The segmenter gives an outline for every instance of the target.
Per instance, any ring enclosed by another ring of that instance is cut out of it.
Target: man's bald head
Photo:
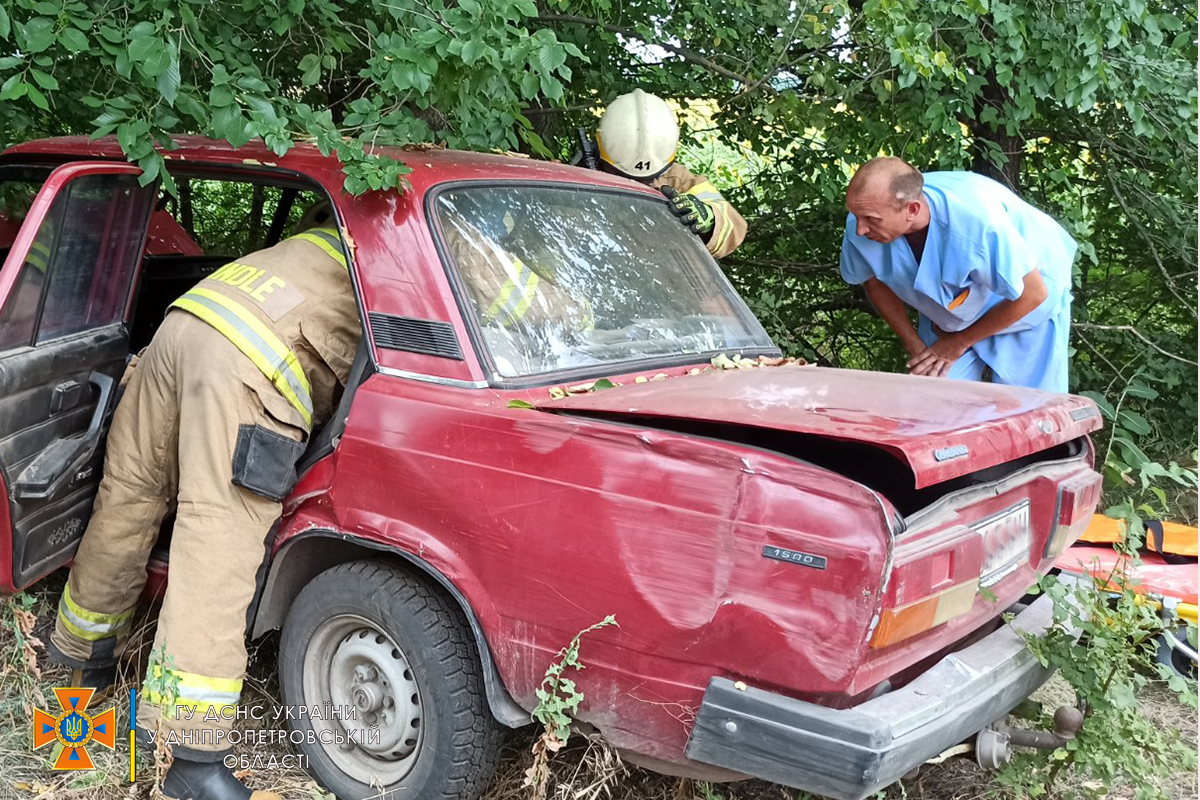
[[[920,200],[923,187],[923,179],[920,172],[899,158],[890,156],[873,159],[859,168],[851,179],[847,191],[847,201],[864,200],[887,201],[895,208],[901,208],[907,203]]]
[[[855,229],[857,234],[879,243],[890,243],[900,236],[921,230],[929,225],[929,211],[922,194],[923,178],[919,172],[899,158],[883,157],[866,162],[855,174],[848,185],[845,206],[855,217]]]

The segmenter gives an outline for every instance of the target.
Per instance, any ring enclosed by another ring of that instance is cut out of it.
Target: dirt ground
[[[51,712],[55,703],[51,688],[66,685],[70,672],[48,660],[40,646],[20,647],[17,629],[32,630],[33,637],[46,637],[64,577],[60,573],[38,586],[26,611],[18,600],[6,599],[0,611],[0,800],[146,800],[153,796],[154,774],[152,754],[140,749],[137,781],[129,783],[128,741],[119,734],[116,752],[89,747],[98,769],[87,772],[53,772],[51,746],[33,753],[30,748],[31,712],[35,706]],[[715,785],[667,777],[626,764],[601,742],[574,735],[567,747],[553,758],[549,798],[564,800],[807,800],[805,793],[760,781]],[[968,758],[951,758],[943,763],[922,768],[919,774],[877,795],[878,800],[971,800],[996,796],[997,786]],[[536,732],[532,726],[509,735],[502,763],[484,800],[517,800],[531,797],[523,782]],[[1197,713],[1177,701],[1165,686],[1154,685],[1139,699],[1143,713],[1164,730],[1178,731],[1193,748],[1197,741]],[[301,769],[276,767],[250,771],[242,776],[252,787],[280,792],[289,800],[334,800]],[[253,648],[244,702],[269,706],[281,704],[274,665],[276,640],[270,637]],[[1171,800],[1197,800],[1197,775],[1185,771],[1171,777],[1164,787]],[[1072,700],[1067,684],[1054,678],[1034,696],[1050,708]],[[142,614],[133,643],[143,660],[153,636],[153,620]],[[140,685],[142,661],[122,665],[121,686],[125,692]],[[1110,800],[1134,799],[1134,790],[1121,788],[1108,793]],[[283,758],[290,751],[280,750],[262,757]],[[127,723],[118,709],[118,726]]]

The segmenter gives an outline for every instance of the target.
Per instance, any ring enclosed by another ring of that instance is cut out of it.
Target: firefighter
[[[592,328],[591,310],[586,300],[577,299],[558,283],[553,252],[542,243],[526,241],[539,237],[515,235],[513,230],[518,224],[512,213],[489,205],[486,200],[475,200],[465,195],[452,200],[442,213],[443,230],[452,256],[465,280],[480,324],[532,333],[564,335]],[[521,227],[529,228],[527,220]]]
[[[605,110],[597,129],[595,142],[600,168],[659,188],[668,199],[672,210],[686,226],[700,237],[714,257],[721,258],[733,252],[743,241],[747,228],[746,222],[706,177],[693,174],[675,160],[679,137],[679,129],[675,114],[668,104],[659,97],[637,89],[615,99]]]
[[[108,690],[115,681],[116,662],[128,642],[134,609],[146,579],[146,563],[165,514],[173,504],[177,513],[169,552],[170,573],[145,684],[139,696],[137,727],[172,742],[174,759],[162,786],[165,797],[201,800],[268,800],[279,795],[247,789],[223,764],[247,662],[245,643],[249,607],[265,571],[271,530],[296,479],[295,465],[312,430],[330,416],[338,388],[346,382],[361,333],[347,258],[329,205],[309,210],[293,237],[221,267],[175,301],[131,377],[112,424],[102,480],[90,520],[61,599],[49,650],[56,659],[74,668],[73,685]]]

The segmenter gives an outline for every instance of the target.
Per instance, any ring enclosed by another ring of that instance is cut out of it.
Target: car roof
[[[410,148],[380,147],[375,150],[404,162],[413,171],[404,177],[419,195],[435,184],[459,180],[544,181],[568,182],[657,193],[645,185],[600,171],[533,159],[516,154],[479,153],[438,148]],[[298,143],[282,157],[272,152],[258,139],[236,149],[226,142],[191,135],[173,137],[177,149],[162,152],[169,162],[189,163],[290,170],[312,178],[333,191],[343,183],[340,163],[335,156],[325,156],[311,143]],[[126,160],[116,139],[112,136],[93,140],[82,135],[41,139],[16,145],[4,151],[3,156],[27,159],[47,156],[55,160],[96,159]]]

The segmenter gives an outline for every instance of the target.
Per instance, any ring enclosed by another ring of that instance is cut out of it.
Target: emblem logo
[[[32,722],[33,746],[34,751],[56,741],[62,744],[63,749],[53,765],[54,770],[88,770],[96,768],[86,748],[88,744],[93,742],[111,750],[115,749],[116,727],[115,707],[94,716],[89,715],[86,710],[95,690],[90,688],[54,688],[61,711],[58,715],[52,715],[40,709],[34,709]]]
[[[969,449],[967,445],[956,445],[934,450],[933,455],[937,462],[942,462],[969,455]]]

